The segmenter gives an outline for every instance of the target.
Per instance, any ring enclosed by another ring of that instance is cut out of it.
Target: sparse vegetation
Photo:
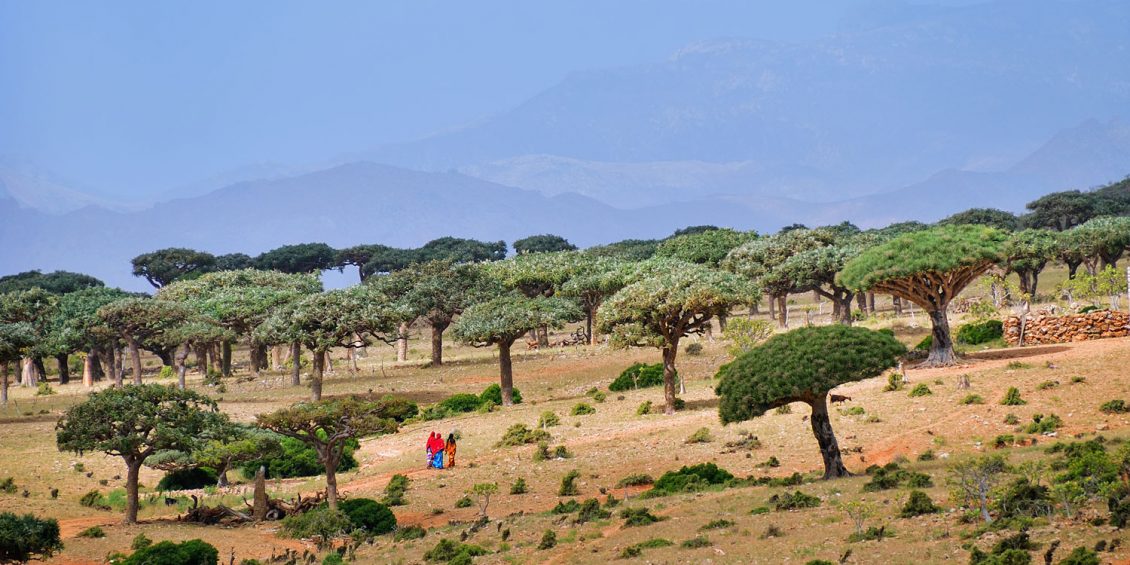
[[[1024,405],[1028,403],[1021,398],[1019,390],[1015,387],[1010,387],[1006,392],[1000,403],[1001,405],[1014,406]]]

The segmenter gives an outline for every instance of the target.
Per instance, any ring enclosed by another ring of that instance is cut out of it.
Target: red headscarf
[[[436,436],[435,432],[431,432],[428,439],[426,443],[426,448],[434,452],[435,450],[435,444]]]

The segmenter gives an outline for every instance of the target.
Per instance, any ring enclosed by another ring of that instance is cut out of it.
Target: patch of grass
[[[780,467],[781,463],[780,463],[779,459],[771,455],[767,460],[757,465],[761,467],[773,468]]]
[[[571,415],[574,416],[590,415],[595,413],[597,411],[592,406],[586,403],[577,403],[571,410]]]
[[[540,441],[548,441],[552,439],[552,436],[544,430],[539,429],[531,430],[524,424],[519,423],[510,426],[495,447],[517,446],[536,443]]]
[[[524,494],[528,492],[528,488],[526,482],[523,478],[518,478],[511,486],[509,492],[512,495],[517,495]]]
[[[82,538],[89,538],[93,539],[98,538],[102,538],[106,537],[104,530],[98,526],[92,526],[80,531],[76,536]]]
[[[840,411],[840,414],[846,416],[855,416],[864,415],[866,412],[864,408],[859,406],[854,406]]]
[[[638,406],[636,411],[636,415],[640,416],[650,414],[652,407],[652,403],[650,400],[642,403]]]
[[[1011,370],[1020,370],[1029,369],[1033,366],[1025,362],[1017,361],[1012,361],[1006,365],[1006,369]]]
[[[693,342],[686,345],[685,349],[685,353],[690,356],[698,356],[703,354],[704,349],[702,343]]]
[[[650,475],[644,474],[632,474],[623,478],[616,484],[616,488],[623,488],[629,486],[635,486],[652,485],[655,481]]]
[[[885,538],[894,537],[894,531],[889,529],[885,526],[876,527],[872,526],[861,532],[856,532],[848,536],[848,542],[854,543],[864,541],[880,541]]]
[[[679,546],[685,549],[694,549],[712,546],[712,542],[707,538],[700,535],[682,542]]]
[[[711,521],[699,528],[700,531],[704,531],[718,529],[723,529],[731,527],[735,525],[735,522],[727,519],[716,519]]]
[[[1036,390],[1047,390],[1055,388],[1060,385],[1059,381],[1049,380],[1048,381],[1044,381],[1037,385]]]
[[[1082,384],[1086,383],[1086,378],[1082,376],[1075,376],[1071,378],[1071,384]]]
[[[792,493],[786,492],[782,494],[776,494],[771,497],[768,502],[778,511],[818,507],[822,503],[819,497],[806,494],[800,491],[796,491]]]
[[[960,404],[965,405],[980,405],[985,403],[983,397],[977,394],[969,394],[963,398],[960,402]]]
[[[620,558],[627,559],[635,558],[641,556],[643,550],[648,549],[667,547],[675,544],[671,541],[663,538],[653,538],[624,548],[620,554]]]
[[[394,474],[390,479],[384,490],[385,494],[381,502],[388,506],[402,506],[407,503],[405,499],[406,492],[410,483],[410,479],[406,476],[402,474]]]
[[[774,524],[770,524],[766,529],[759,537],[759,539],[767,539],[772,538],[783,537],[784,535],[783,531],[778,526]]]
[[[8,494],[12,494],[16,492],[18,488],[14,481],[14,477],[7,477],[0,481],[0,492]]]
[[[908,396],[911,397],[919,397],[932,395],[932,391],[927,385],[923,383],[919,383],[911,390]]]
[[[1019,425],[1019,419],[1016,415],[1012,413],[1007,413],[1003,421],[1006,425]]]
[[[1100,406],[1100,411],[1107,414],[1117,414],[1130,412],[1130,408],[1124,400],[1120,399],[1114,399],[1116,400],[1111,400],[1104,403]]]
[[[774,412],[774,413],[778,415],[784,415],[791,414],[792,410],[791,405],[788,404],[777,407]]]
[[[936,454],[932,449],[924,452],[918,455],[917,460],[921,462],[932,461],[936,459]]]
[[[1001,405],[1012,406],[1024,405],[1028,403],[1021,398],[1018,388],[1014,387],[1010,387],[1000,402]]]
[[[472,559],[478,556],[486,555],[490,552],[480,546],[456,542],[448,539],[442,539],[431,549],[424,554],[425,560],[429,562],[456,563],[471,563]]]
[[[685,440],[686,445],[687,444],[708,443],[713,441],[713,437],[709,429],[705,427],[701,427]]]
[[[426,531],[423,527],[416,525],[411,525],[409,526],[399,527],[394,534],[393,539],[398,542],[417,539],[421,539],[426,536]]]

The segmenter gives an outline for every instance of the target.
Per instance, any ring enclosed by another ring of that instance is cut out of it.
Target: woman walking
[[[453,433],[449,433],[445,444],[446,462],[446,468],[454,467],[455,463],[455,456],[457,448],[456,439]]]

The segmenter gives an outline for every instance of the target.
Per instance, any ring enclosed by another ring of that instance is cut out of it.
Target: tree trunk
[[[313,350],[312,366],[311,389],[311,399],[314,401],[321,401],[323,381],[325,360],[325,351]]]
[[[254,503],[252,516],[255,521],[261,521],[265,519],[268,511],[269,502],[266,490],[265,479],[265,466],[260,466],[256,473],[254,481]]]
[[[717,317],[718,319],[719,331],[723,333],[725,332],[728,318],[728,312],[720,312]]]
[[[431,348],[431,363],[433,367],[437,367],[442,366],[443,360],[442,361],[443,332],[448,328],[448,323],[432,323]]]
[[[749,312],[749,316],[751,317],[759,314],[759,302],[754,302],[750,307]]]
[[[271,348],[271,359],[272,365],[271,370],[276,371],[281,371],[284,365],[283,358],[283,346],[276,345]]]
[[[70,379],[69,364],[69,354],[59,354],[55,356],[55,358],[58,365],[59,380],[59,384],[62,385],[68,384]]]
[[[1073,279],[1076,277],[1077,271],[1080,265],[1081,265],[1081,261],[1071,261],[1069,262],[1065,261],[1068,268],[1068,278]]]
[[[260,361],[259,357],[260,353],[260,345],[252,338],[248,338],[249,362],[251,377],[255,379],[258,379],[260,375]]]
[[[6,362],[0,363],[0,405],[7,405],[8,401],[8,392],[10,384],[10,363],[5,361]]]
[[[867,314],[867,306],[866,295],[863,293],[859,293],[856,297],[857,306],[860,311]]]
[[[397,350],[397,362],[403,362],[407,360],[408,348],[408,343],[409,323],[401,323],[398,329]]]
[[[586,323],[585,328],[588,345],[595,345],[595,335],[593,331],[593,322],[595,315],[595,309],[588,309],[586,312]]]
[[[776,319],[776,296],[768,296],[768,309],[769,307],[768,315],[771,320]]]
[[[543,327],[538,328],[538,342],[539,348],[544,348],[549,347],[548,332],[548,328],[545,326],[541,326]]]
[[[675,382],[677,378],[675,362],[678,346],[678,340],[662,349],[664,383],[665,405],[665,415],[673,415],[675,412],[675,405],[676,395]],[[685,391],[685,388],[680,381],[680,389]]]
[[[850,326],[853,324],[853,319],[851,311],[851,306],[853,298],[853,294],[849,292],[841,300],[836,302],[839,306],[839,323],[843,325]],[[863,296],[861,293],[859,296]]]
[[[892,299],[892,306],[896,316],[901,316],[903,312],[902,309],[902,305],[900,297],[894,296]]]
[[[138,385],[142,384],[142,368],[140,354],[140,349],[137,341],[132,336],[128,340],[128,348],[131,361],[133,383]]]
[[[499,352],[500,382],[503,406],[513,406],[513,375],[511,355],[510,349],[513,344],[513,340],[498,343]]]
[[[139,471],[143,461],[138,459],[126,458],[127,467],[126,490],[127,495],[125,522],[127,524],[137,524],[139,493]]]
[[[336,511],[338,507],[338,498],[336,474],[337,462],[332,460],[327,460],[325,465],[326,477],[326,482],[327,502],[331,511]]]
[[[108,348],[108,353],[106,361],[107,365],[107,373],[113,381],[115,386],[120,388],[122,385],[122,376],[121,372],[118,368],[119,364],[119,353],[116,346],[114,345]]]
[[[226,340],[221,343],[221,369],[223,377],[232,377],[232,343]]]
[[[788,313],[787,294],[785,295],[779,295],[777,298],[778,304],[779,326],[782,328],[788,328]]]
[[[872,293],[868,293],[868,308],[869,312],[873,314],[876,312],[875,297],[875,293],[871,292]]]
[[[22,365],[21,382],[22,387],[30,387],[37,386],[38,380],[37,370],[33,358],[24,358]]]
[[[810,403],[812,411],[810,420],[813,433],[818,442],[825,469],[824,479],[829,479],[850,476],[850,474],[843,465],[841,453],[831,425],[827,405],[827,394],[823,394]]]
[[[88,388],[93,386],[94,382],[94,368],[96,361],[94,352],[90,350],[84,359],[82,381],[83,385]]]
[[[200,343],[195,345],[194,351],[194,355],[196,362],[196,368],[198,373],[203,376],[207,374],[209,368],[207,348],[208,348],[207,344]]]
[[[956,356],[954,352],[946,308],[943,306],[936,310],[929,312],[932,324],[932,344],[927,359],[922,366],[931,367],[947,366],[956,364]]]
[[[291,370],[291,382],[292,386],[301,386],[301,380],[300,372],[301,366],[301,344],[296,341],[290,344],[291,352],[292,367]]]
[[[101,380],[106,377],[106,373],[103,370],[103,363],[101,360],[101,354],[97,348],[91,348],[88,353],[88,358],[92,359],[92,379],[96,382]]]
[[[179,347],[174,357],[174,364],[177,375],[179,388],[182,390],[186,389],[187,359],[191,349],[189,344],[185,343]]]

